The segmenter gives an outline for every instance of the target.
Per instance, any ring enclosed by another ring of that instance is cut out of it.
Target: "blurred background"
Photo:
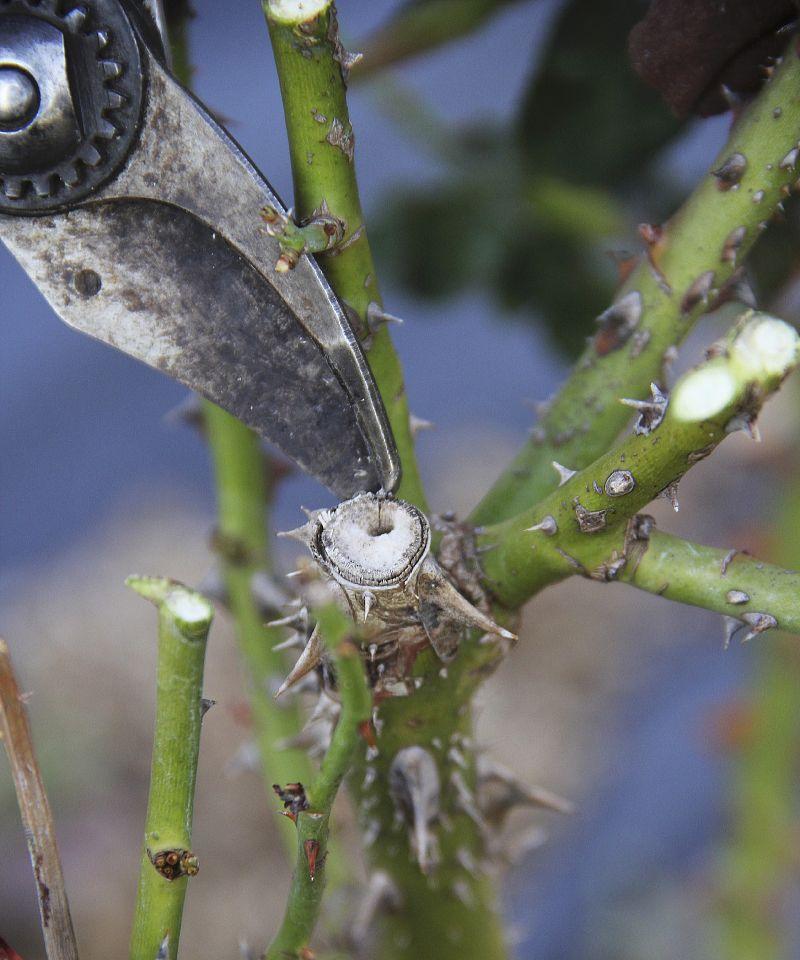
[[[490,4],[464,37],[353,79],[350,97],[360,182],[388,310],[407,319],[394,332],[414,413],[436,424],[417,439],[433,508],[466,514],[522,442],[535,420],[531,405],[554,392],[617,283],[617,260],[639,249],[637,223],[662,221],[703,173],[726,137],[732,115],[677,117],[629,66],[626,35],[647,8],[635,0],[509,0]],[[509,848],[518,856],[504,883],[503,906],[519,957],[525,960],[767,960],[800,957],[800,839],[796,761],[800,744],[800,653],[778,634],[723,651],[721,618],[619,587],[579,581],[548,590],[527,611],[519,646],[484,690],[478,712],[479,741],[525,780],[556,790],[579,804],[571,818],[519,813],[508,827]],[[60,324],[6,251],[0,248],[0,310],[4,334],[0,365],[0,624],[29,697],[35,737],[53,805],[83,960],[126,956],[146,798],[154,701],[155,616],[122,582],[129,573],[164,574],[196,585],[208,571],[214,503],[203,441],[170,413],[187,398],[181,386]],[[192,884],[184,922],[183,956],[235,959],[243,942],[261,947],[282,911],[289,877],[278,834],[287,828],[251,767],[240,671],[229,624],[220,612],[209,649],[205,693],[219,703],[204,724],[195,830],[203,871]],[[664,528],[719,546],[737,545],[788,564],[798,564],[797,389],[789,385],[763,416],[761,446],[737,434],[681,484],[679,514],[662,501],[653,511]],[[260,6],[255,0],[194,0],[190,35],[195,90],[226,123],[284,199],[291,199],[291,180],[278,87]],[[29,864],[4,756],[0,761],[0,933],[29,960],[42,956]],[[792,201],[754,255],[750,280],[760,303],[795,323],[800,219]],[[369,36],[367,68],[387,59],[385,26],[405,5],[389,0],[339,0],[342,34],[351,50]],[[331,497],[307,478],[294,474],[281,484],[274,519],[279,530],[297,525],[300,505],[323,507]],[[711,315],[681,349],[678,370],[694,361],[724,325]]]

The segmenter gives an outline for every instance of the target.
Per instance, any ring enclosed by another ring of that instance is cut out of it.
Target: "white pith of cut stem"
[[[678,419],[691,422],[707,419],[717,414],[730,404],[737,392],[738,382],[726,365],[716,365],[701,368],[688,374],[677,386],[672,397],[671,408],[672,415]]]
[[[799,339],[797,332],[789,325],[783,321],[772,317],[765,316],[748,323],[735,340],[732,350],[732,360],[747,374],[753,377],[774,376],[782,376],[796,363]]]
[[[207,623],[213,615],[213,608],[204,597],[191,591],[180,589],[176,589],[168,594],[165,601],[174,617],[178,620],[188,625],[198,625]]]
[[[326,11],[331,4],[331,0],[268,0],[267,7],[268,15],[276,20],[287,23],[300,23],[308,21]]]

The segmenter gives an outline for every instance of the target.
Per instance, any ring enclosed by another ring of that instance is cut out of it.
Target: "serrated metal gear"
[[[0,0],[0,70],[17,71],[35,81],[40,102],[36,113],[26,123],[10,128],[0,123],[0,212],[34,215],[64,209],[88,197],[120,169],[135,142],[142,106],[144,80],[141,53],[126,11],[116,0],[84,0],[83,4],[60,0]]]

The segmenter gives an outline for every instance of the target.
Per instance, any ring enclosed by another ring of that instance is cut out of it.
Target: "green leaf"
[[[546,171],[572,182],[616,185],[633,174],[679,131],[679,123],[668,111],[657,94],[636,77],[627,55],[627,33],[644,12],[640,0],[572,0],[563,10],[540,68],[535,72],[524,98],[518,124],[518,135],[528,165],[539,172]]]

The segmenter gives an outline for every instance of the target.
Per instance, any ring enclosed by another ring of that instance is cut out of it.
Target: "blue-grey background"
[[[163,376],[63,326],[4,249],[0,248],[0,623],[35,694],[32,705],[61,825],[66,866],[87,956],[119,956],[124,949],[147,765],[149,633],[128,644],[126,621],[141,614],[120,583],[135,563],[148,572],[199,576],[207,562],[203,544],[214,520],[206,450],[195,433],[164,418],[187,394]],[[523,859],[507,883],[504,905],[521,957],[536,960],[709,957],[717,842],[725,830],[727,761],[707,732],[715,711],[736,697],[754,662],[751,648],[720,654],[720,628],[714,617],[594,585],[555,590],[536,604],[524,642],[486,696],[480,720],[486,741],[510,764],[578,797],[580,811],[568,824],[545,821],[552,840]],[[486,298],[473,293],[435,305],[415,301],[384,279],[385,303],[407,323],[394,331],[413,411],[437,424],[417,445],[436,508],[466,510],[526,435],[533,417],[526,402],[548,396],[567,370],[545,332],[504,318]],[[292,196],[279,93],[260,7],[256,0],[194,0],[198,16],[190,29],[196,92],[220,115],[282,196]],[[558,3],[512,5],[483,32],[397,70],[396,77],[453,122],[510,117]],[[213,866],[187,915],[187,956],[235,956],[237,930],[255,941],[281,906],[286,877],[264,838],[256,844],[268,873],[238,873],[227,888],[249,908],[237,914],[212,895]],[[359,176],[369,219],[399,185],[425,183],[438,174],[437,163],[385,115],[375,88],[356,86],[351,97]],[[24,848],[9,798],[0,809],[0,932],[30,957],[39,956]],[[720,543],[736,529],[708,472],[688,487],[688,506],[665,524]],[[663,162],[664,176],[683,189],[698,175],[725,135],[725,119],[697,124]],[[198,844],[216,822],[229,826],[241,787],[229,788],[223,754],[241,732],[231,720],[226,744],[218,748],[198,811]],[[344,36],[364,35],[393,9],[394,1],[340,0]],[[309,480],[294,476],[281,489],[276,525],[294,526],[299,504],[317,505],[324,494]],[[258,783],[248,781],[252,823],[244,815],[240,840],[265,829]],[[735,480],[753,461],[736,446],[725,491],[747,497],[748,489]],[[209,679],[236,701],[235,665],[220,654],[220,672]],[[247,900],[245,880],[261,892]]]

